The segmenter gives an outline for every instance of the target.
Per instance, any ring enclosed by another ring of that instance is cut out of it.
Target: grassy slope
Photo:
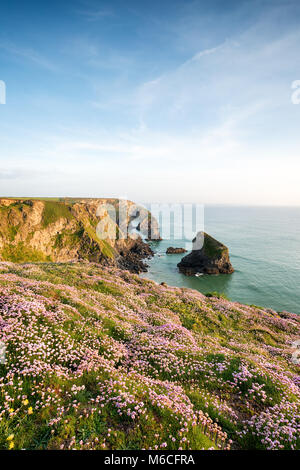
[[[204,233],[204,241],[203,250],[206,255],[211,258],[221,258],[223,254],[227,252],[228,254],[228,249],[227,247],[216,240],[208,234]]]
[[[72,220],[74,217],[71,212],[71,208],[66,204],[62,202],[44,200],[44,208],[42,220],[42,227],[44,228],[62,218],[66,219],[68,221]]]
[[[35,449],[47,448],[80,449],[166,449],[239,448],[300,448],[299,431],[299,366],[291,364],[289,344],[300,336],[300,317],[290,314],[280,314],[231,302],[225,299],[207,298],[195,291],[161,286],[123,271],[90,264],[29,264],[23,266],[0,262],[0,338],[7,346],[6,363],[0,366],[0,448]]]

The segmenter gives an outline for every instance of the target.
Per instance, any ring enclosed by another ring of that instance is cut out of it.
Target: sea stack
[[[229,274],[234,271],[229,258],[229,249],[223,244],[204,232],[199,232],[193,241],[193,248],[191,252],[182,259],[178,265],[179,271],[185,275],[192,276],[198,273],[209,274]]]
[[[166,254],[181,254],[187,252],[187,250],[181,247],[168,247],[166,251]]]

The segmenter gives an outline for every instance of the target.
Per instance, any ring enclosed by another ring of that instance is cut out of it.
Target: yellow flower
[[[9,410],[10,413],[13,413],[14,411],[13,407],[12,409],[11,407]]]
[[[14,442],[10,442],[9,447],[10,450],[14,448]]]
[[[7,437],[7,441],[12,441],[14,437],[14,434],[12,434]]]
[[[30,416],[33,412],[33,411],[32,407],[29,407],[28,409],[28,413]]]
[[[28,399],[26,399],[23,401],[23,405],[26,405],[24,406],[28,405],[29,402]]]

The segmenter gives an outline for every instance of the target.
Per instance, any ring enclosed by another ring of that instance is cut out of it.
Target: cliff
[[[229,258],[229,249],[223,244],[204,232],[199,232],[193,242],[193,248],[191,252],[183,258],[178,265],[179,271],[187,275],[194,275],[198,273],[209,274],[229,274],[234,271]]]
[[[300,336],[300,316],[255,306],[249,306],[216,297],[207,297],[194,290],[159,285],[123,270],[91,263],[54,264],[50,263],[26,264],[0,263],[0,348],[7,351],[0,361],[0,449],[94,449],[105,450],[123,449],[181,450],[196,449],[300,449],[300,397],[299,362],[295,348]]]
[[[144,258],[151,256],[152,252],[148,244],[144,242],[143,238],[152,238],[149,232],[150,214],[142,208],[129,201],[121,201],[114,199],[40,199],[15,199],[1,198],[0,203],[0,260],[18,262],[41,261],[63,262],[84,260],[119,266],[137,272],[145,269]],[[138,225],[135,237],[128,237],[127,233],[136,218]],[[159,238],[159,232],[154,219],[152,236]],[[99,237],[99,229],[102,234],[105,230],[105,235]],[[118,220],[122,211],[122,221]]]

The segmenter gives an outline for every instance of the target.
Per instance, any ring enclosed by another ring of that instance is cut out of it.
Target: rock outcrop
[[[120,201],[116,199],[19,199],[2,198],[0,202],[0,260],[18,262],[64,262],[84,260],[109,265],[117,266],[135,272],[146,271],[146,265],[143,260],[153,255],[151,248],[143,239],[151,239],[151,234],[156,239],[160,238],[157,222],[152,218],[150,225],[151,214],[146,210],[130,201]],[[134,231],[132,227],[134,219],[138,225]]]
[[[234,271],[229,258],[229,250],[225,245],[216,240],[205,232],[199,232],[193,241],[193,248],[191,252],[182,259],[178,265],[179,271],[188,276],[192,276],[198,273],[209,274],[228,274]]]
[[[179,254],[186,253],[187,251],[186,249],[178,247],[168,247],[166,251],[166,254]]]

